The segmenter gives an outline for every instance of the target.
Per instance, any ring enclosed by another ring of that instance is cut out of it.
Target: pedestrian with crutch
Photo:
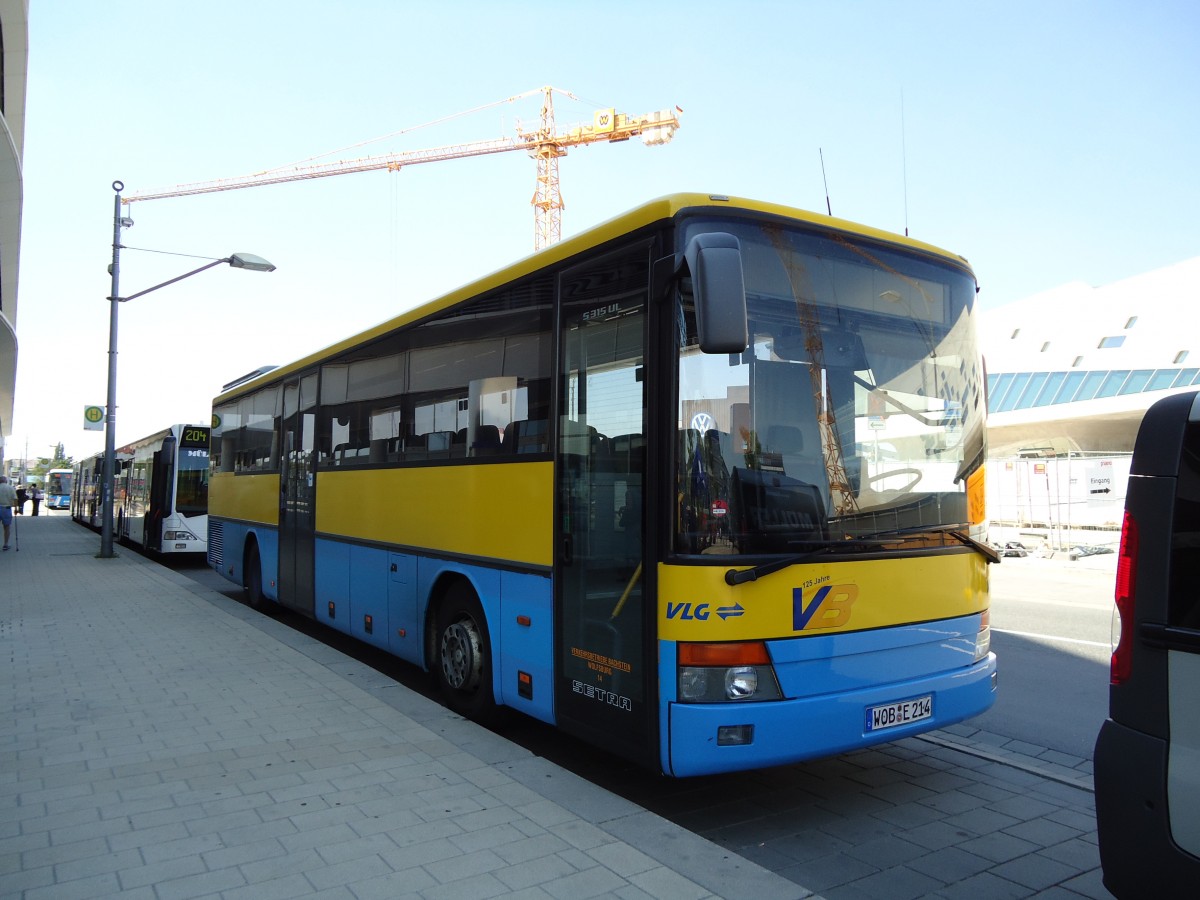
[[[13,524],[13,509],[17,501],[16,492],[6,476],[0,475],[0,522],[3,526],[3,550],[7,551],[9,547],[10,530]]]

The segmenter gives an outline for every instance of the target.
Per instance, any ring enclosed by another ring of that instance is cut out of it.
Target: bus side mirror
[[[747,308],[739,241],[735,236],[727,233],[714,232],[695,235],[686,246],[682,263],[676,270],[681,274],[684,266],[691,279],[696,312],[700,351],[707,354],[743,353],[748,344]]]

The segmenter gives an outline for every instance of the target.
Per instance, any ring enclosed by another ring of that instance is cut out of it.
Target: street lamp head
[[[273,264],[261,257],[250,253],[235,253],[227,260],[232,267],[245,269],[253,271],[270,272],[274,271],[276,268]]]

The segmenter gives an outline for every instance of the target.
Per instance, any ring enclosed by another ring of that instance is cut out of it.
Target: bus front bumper
[[[910,736],[953,724],[983,713],[994,703],[997,671],[995,654],[969,667],[920,678],[851,691],[780,701],[708,704],[669,703],[669,774],[684,777],[789,764],[833,755]],[[930,714],[917,720],[868,728],[869,712],[926,696],[932,698]],[[744,743],[722,744],[722,736],[730,733],[750,738]]]

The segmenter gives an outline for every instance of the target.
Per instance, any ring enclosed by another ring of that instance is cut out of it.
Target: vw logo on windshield
[[[703,433],[707,431],[716,429],[716,421],[708,412],[700,412],[693,416],[690,423],[692,428]]]

